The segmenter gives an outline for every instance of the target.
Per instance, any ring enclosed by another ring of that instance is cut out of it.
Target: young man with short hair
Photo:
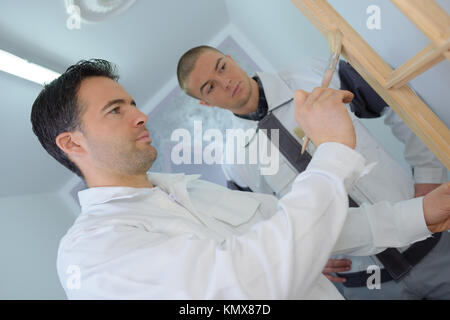
[[[200,46],[188,50],[179,60],[177,70],[178,82],[184,92],[197,99],[203,106],[216,106],[234,112],[235,128],[250,129],[280,129],[280,170],[274,175],[261,175],[262,163],[231,164],[225,163],[223,167],[226,174],[235,183],[237,188],[273,194],[280,198],[290,191],[296,175],[306,168],[308,155],[300,156],[295,146],[304,142],[294,131],[298,125],[294,118],[293,93],[299,89],[310,91],[321,84],[321,79],[326,68],[326,62],[319,59],[309,59],[276,74],[257,72],[254,77],[248,76],[231,56],[224,54],[215,48],[207,46]],[[348,63],[341,61],[330,85],[331,88],[349,90],[356,95],[349,107],[360,117],[372,118],[386,113],[385,122],[390,125],[394,134],[405,143],[405,158],[411,166],[415,177],[410,176],[384,149],[354,115],[350,114],[356,131],[357,141],[356,150],[363,154],[369,163],[376,164],[368,174],[358,180],[349,193],[351,206],[388,201],[399,201],[426,194],[447,180],[447,170],[440,162],[356,72]],[[442,268],[450,263],[450,252],[445,249],[450,243],[449,233],[443,233],[436,248],[432,245],[418,244],[405,255],[414,256],[414,262],[402,261],[399,266],[398,260],[406,260],[401,252],[390,250],[375,257],[347,257],[348,259],[330,260],[323,272],[332,281],[343,282],[346,297],[360,299],[391,299],[409,297],[422,298],[436,296],[450,298],[450,289],[442,291],[442,287],[450,288],[450,273],[433,278],[429,276],[432,266],[438,265]],[[382,268],[383,280],[382,290],[370,290],[365,286],[369,276],[367,267],[374,264]],[[249,158],[250,150],[256,150],[257,139],[252,139],[241,146],[241,152]],[[314,155],[314,146],[310,145],[307,152]],[[404,283],[414,287],[418,290],[409,290]],[[434,290],[423,291],[424,284]],[[410,272],[410,263],[415,267]],[[336,277],[333,272],[342,272]],[[406,246],[398,251],[406,251]],[[394,274],[395,269],[401,271]],[[347,269],[351,264],[352,270]],[[430,244],[435,241],[429,239]]]

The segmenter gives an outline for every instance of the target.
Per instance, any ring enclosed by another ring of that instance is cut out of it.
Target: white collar
[[[78,192],[79,201],[81,206],[86,208],[93,205],[105,203],[113,200],[131,198],[149,194],[153,192],[156,188],[138,188],[122,186],[112,186],[108,187],[99,187],[89,188]],[[150,181],[156,186],[168,193],[174,192],[177,188],[174,187],[181,182],[184,185],[189,182],[197,179],[202,175],[186,175],[183,173],[172,174],[149,172],[147,174]]]
[[[263,86],[264,92],[268,106],[268,111],[271,111],[275,108],[285,103],[293,98],[293,93],[291,89],[287,85],[283,79],[277,74],[272,74],[257,72],[256,74],[259,78]]]

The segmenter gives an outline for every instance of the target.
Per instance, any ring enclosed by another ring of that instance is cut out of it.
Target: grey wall
[[[56,191],[63,186],[72,174],[49,155],[42,147],[32,131],[30,117],[31,106],[42,88],[40,85],[34,83],[0,71],[0,95],[3,113],[0,122],[0,174],[2,178],[0,184],[0,197],[24,195],[31,193]]]
[[[272,65],[277,69],[282,69],[304,57],[323,55],[328,52],[328,45],[325,39],[307,19],[303,17],[294,5],[288,0],[266,0],[262,1],[254,0],[226,0],[226,4],[231,20],[236,26],[259,50]]]
[[[1,256],[0,271],[0,299],[66,299],[65,294],[59,282],[56,270],[56,258],[59,241],[73,222],[75,217],[64,202],[56,194],[35,194],[23,196],[0,197],[0,252]]]

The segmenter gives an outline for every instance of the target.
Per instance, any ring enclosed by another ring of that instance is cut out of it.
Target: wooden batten
[[[450,130],[415,93],[407,84],[397,88],[385,88],[393,78],[394,73],[392,69],[345,20],[337,12],[326,0],[290,0],[315,27],[326,37],[330,30],[338,29],[343,34],[342,45],[342,54],[347,60],[402,119],[411,129],[440,160],[450,170]],[[429,28],[424,28],[433,40],[433,44],[423,50],[408,63],[413,63],[413,68],[406,68],[397,72],[401,77],[403,81],[421,70],[425,67],[437,63],[440,58],[436,58],[432,53],[437,48],[441,48],[447,44],[440,37],[442,29],[434,24]],[[403,6],[411,0],[395,0],[397,6]],[[448,51],[440,52],[440,56],[449,57]],[[437,14],[439,21],[445,21],[441,14]],[[414,4],[418,4],[423,0],[412,0]],[[408,14],[413,14],[411,10]]]
[[[398,88],[406,84],[416,77],[424,72],[436,64],[444,60],[445,58],[444,54],[450,47],[450,38],[448,43],[444,46],[436,48],[434,44],[431,44],[426,47],[417,54],[395,70],[389,78],[386,85],[386,89],[393,88]]]

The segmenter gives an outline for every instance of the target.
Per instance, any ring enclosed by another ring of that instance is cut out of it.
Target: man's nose
[[[225,90],[227,90],[231,88],[231,86],[232,80],[230,79],[224,78],[226,79],[223,79],[221,80],[222,86]]]
[[[141,112],[140,110],[136,109],[136,113],[133,120],[133,124],[135,127],[144,126],[145,126],[146,123],[148,119],[148,116]]]

